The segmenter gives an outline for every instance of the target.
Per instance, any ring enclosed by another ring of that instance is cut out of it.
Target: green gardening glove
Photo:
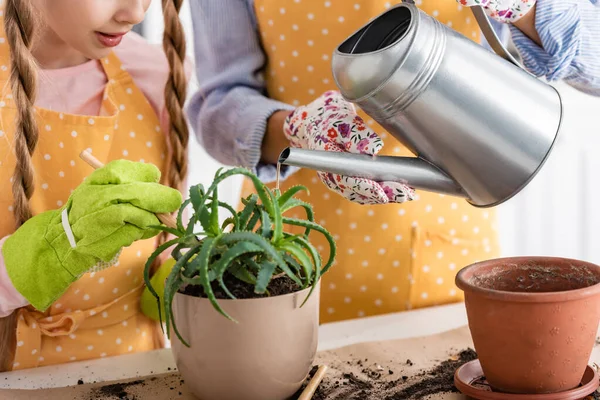
[[[172,269],[176,262],[174,258],[169,258],[164,262],[152,277],[150,281],[152,287],[159,296],[161,312],[163,317],[165,316],[164,307],[164,296],[165,282]],[[148,317],[156,321],[160,321],[158,305],[156,299],[147,287],[145,287],[141,297],[141,301],[140,304],[142,312]]]
[[[124,160],[115,160],[96,170],[74,191],[63,208],[42,213],[30,219],[5,241],[2,250],[8,274],[14,286],[37,310],[44,311],[65,292],[68,287],[82,275],[100,263],[110,262],[126,247],[138,240],[151,238],[160,232],[155,229],[149,229],[150,225],[161,225],[154,213],[171,213],[177,210],[183,201],[179,191],[160,184],[160,171],[155,165]]]

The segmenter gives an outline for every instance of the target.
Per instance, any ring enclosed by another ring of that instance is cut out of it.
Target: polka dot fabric
[[[282,190],[298,184],[308,185],[311,195],[301,197],[315,205],[315,218],[335,235],[339,250],[336,264],[323,279],[321,299],[321,323],[406,310],[463,300],[462,294],[454,284],[455,273],[461,268],[475,261],[494,257],[499,254],[494,211],[474,208],[463,200],[426,192],[418,192],[414,201],[400,204],[372,205],[355,204],[330,191],[318,178],[315,171],[301,170],[282,183]],[[331,54],[339,44],[368,21],[393,6],[397,2],[374,0],[255,0],[255,9],[262,42],[268,61],[265,73],[267,88],[270,97],[298,106],[308,104],[327,90],[336,90],[331,73]],[[469,9],[451,0],[416,0],[416,6],[474,41],[480,41],[480,31]],[[384,140],[383,155],[413,156],[406,148],[388,134],[367,115],[359,112],[367,123]],[[322,251],[328,246],[316,233],[312,239]],[[245,181],[243,195],[251,193],[252,185]]]
[[[30,307],[18,310],[17,345],[13,369],[22,369],[129,353],[152,350],[159,344],[157,324],[141,314],[139,302],[143,288],[143,271],[145,262],[155,247],[155,239],[135,243],[123,251],[116,265],[104,270],[86,274],[69,288],[67,292],[43,314]],[[152,107],[114,54],[100,61],[107,75],[108,83],[105,90],[101,116],[74,115],[38,108],[39,142],[33,157],[35,172],[35,192],[31,201],[34,214],[59,207],[67,200],[72,191],[93,169],[78,157],[85,148],[103,163],[120,158],[153,163],[164,171],[166,146],[165,138],[159,127],[159,120]],[[12,234],[14,227],[11,186],[12,174],[15,163],[13,145],[15,108],[11,95],[7,92],[9,72],[4,68],[0,68],[0,76],[4,89],[0,103],[0,115],[2,126],[0,134],[0,177],[4,189],[0,195],[0,237]],[[0,44],[0,64],[8,65],[9,56],[7,44]]]

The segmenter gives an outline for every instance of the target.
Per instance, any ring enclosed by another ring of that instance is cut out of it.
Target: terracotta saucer
[[[478,360],[474,360],[463,365],[456,370],[454,377],[454,382],[457,389],[470,398],[482,400],[579,400],[584,398],[595,391],[600,385],[599,377],[595,370],[589,366],[586,369],[580,386],[571,390],[557,393],[545,394],[513,394],[497,392],[493,392],[483,375],[482,369]]]

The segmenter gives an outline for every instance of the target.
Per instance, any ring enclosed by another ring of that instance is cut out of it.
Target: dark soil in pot
[[[600,282],[600,276],[595,272],[587,267],[576,265],[572,265],[566,268],[562,268],[557,266],[548,266],[540,265],[533,263],[521,265],[514,269],[504,269],[507,267],[499,267],[474,275],[470,278],[469,283],[480,288],[502,291],[526,293],[541,293],[550,292],[567,291],[585,288],[592,286]]]
[[[224,284],[237,299],[249,299],[269,297],[283,295],[296,292],[302,289],[288,276],[282,276],[271,280],[267,288],[267,292],[263,294],[258,294],[254,292],[254,285],[249,284],[239,280],[230,274],[226,274],[224,278]],[[206,298],[204,291],[202,286],[194,286],[190,285],[182,289],[181,293],[192,296]],[[217,299],[229,299],[229,297],[217,282],[213,282],[212,288]]]

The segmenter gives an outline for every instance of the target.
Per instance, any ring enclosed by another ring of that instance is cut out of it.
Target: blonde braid
[[[14,201],[14,215],[17,228],[27,221],[32,215],[29,203],[34,191],[34,169],[31,157],[37,144],[38,138],[38,131],[34,108],[37,86],[37,65],[31,51],[34,29],[34,11],[28,0],[7,0],[5,10],[5,28],[8,42],[10,47],[11,59],[10,89],[17,109],[15,125],[15,141],[16,164],[13,176],[12,188]],[[11,362],[14,358],[16,335],[16,312],[10,316],[0,319],[0,372],[12,369]]]
[[[169,63],[170,73],[165,88],[165,102],[170,120],[170,130],[168,134],[170,145],[170,151],[167,165],[166,182],[170,187],[180,190],[187,173],[188,165],[187,152],[189,133],[184,111],[187,89],[187,81],[185,75],[184,62],[186,54],[186,48],[185,33],[179,17],[179,13],[182,6],[183,0],[162,0],[165,30],[164,28],[163,47]],[[160,234],[157,245],[164,243],[168,239],[168,234]],[[155,269],[159,266],[155,264]]]
[[[188,128],[183,109],[186,100],[187,86],[184,67],[184,61],[186,54],[186,48],[185,33],[178,15],[184,0],[162,0],[165,28],[164,32],[163,45],[170,67],[170,74],[165,87],[165,97],[166,107],[169,114],[171,128],[169,134],[169,138],[171,146],[171,152],[167,178],[170,186],[178,189],[187,174],[187,149],[189,138]]]

